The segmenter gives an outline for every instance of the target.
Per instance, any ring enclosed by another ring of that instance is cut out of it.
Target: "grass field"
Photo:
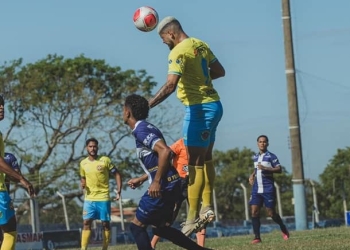
[[[350,249],[350,228],[344,227],[335,228],[319,229],[303,231],[292,231],[290,239],[286,241],[283,240],[280,232],[275,231],[268,234],[262,234],[262,244],[251,245],[252,235],[216,238],[211,238],[207,239],[206,246],[218,250],[244,250],[248,249],[271,250],[277,250],[290,249],[297,250],[301,249],[330,250]],[[182,249],[167,242],[162,242],[157,245],[156,250],[175,250]],[[136,245],[119,245],[109,247],[110,250],[136,250]],[[88,248],[94,250],[101,249],[99,248]]]

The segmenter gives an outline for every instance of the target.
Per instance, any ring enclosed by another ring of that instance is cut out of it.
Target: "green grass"
[[[350,228],[345,227],[335,228],[319,229],[303,231],[292,231],[288,241],[284,241],[279,230],[268,234],[262,234],[262,244],[251,245],[252,235],[216,238],[210,238],[206,240],[206,247],[208,247],[219,250],[246,250],[244,249],[274,250],[293,249],[291,250],[307,249],[327,250],[350,249]],[[167,242],[162,242],[157,245],[156,250],[174,250],[183,249]],[[109,247],[110,250],[135,250],[137,245],[118,245]],[[88,248],[94,250],[101,249],[99,248]]]

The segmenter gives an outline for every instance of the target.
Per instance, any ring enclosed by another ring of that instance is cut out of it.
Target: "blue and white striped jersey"
[[[274,168],[280,165],[279,161],[276,155],[268,151],[266,151],[266,152],[262,154],[258,153],[253,156],[254,165],[255,169],[255,176],[256,176],[253,187],[252,192],[255,193],[271,193],[275,192],[273,173],[268,171],[264,171],[257,168],[257,166],[259,163],[265,167]]]
[[[158,169],[158,154],[153,149],[155,144],[160,140],[164,140],[163,136],[160,130],[156,127],[150,123],[144,120],[142,120],[137,122],[133,131],[132,132],[135,138],[136,144],[136,148],[137,156],[143,169],[148,176],[149,183],[151,184],[155,176]],[[162,190],[172,190],[176,182],[180,180],[177,170],[169,162],[170,166],[162,180],[161,184]]]

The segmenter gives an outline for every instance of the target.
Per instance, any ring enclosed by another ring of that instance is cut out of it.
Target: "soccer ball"
[[[133,21],[137,29],[141,30],[142,31],[147,32],[151,31],[156,28],[157,25],[159,20],[157,11],[151,7],[145,6],[138,8],[134,13],[133,17]]]

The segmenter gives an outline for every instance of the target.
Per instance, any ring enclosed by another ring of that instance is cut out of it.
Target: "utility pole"
[[[304,179],[304,175],[302,155],[301,139],[300,132],[299,115],[296,83],[294,59],[293,47],[292,28],[290,10],[290,0],[282,0],[282,14],[284,37],[285,59],[285,70],[287,82],[288,101],[289,121],[289,127],[292,163],[293,179],[292,177],[293,186],[294,202],[295,216],[296,230],[307,230],[307,218],[306,203]]]

